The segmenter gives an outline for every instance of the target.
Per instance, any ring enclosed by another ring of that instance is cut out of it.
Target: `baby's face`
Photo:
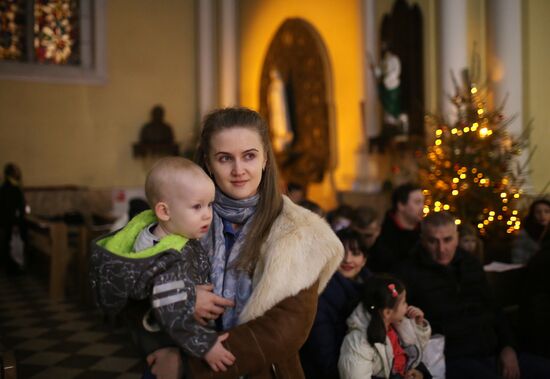
[[[168,229],[169,233],[181,235],[190,239],[199,239],[207,233],[212,220],[212,205],[214,201],[215,191],[213,182],[205,175],[186,175],[174,181],[174,187],[170,192],[172,196],[166,202],[168,205],[170,219],[163,225]]]

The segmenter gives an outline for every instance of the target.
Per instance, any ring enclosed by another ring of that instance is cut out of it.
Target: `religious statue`
[[[157,105],[151,110],[151,120],[144,125],[141,130],[139,142],[134,145],[134,155],[138,156],[151,155],[177,155],[179,150],[178,146],[174,141],[174,135],[171,126],[164,121],[164,107]]]
[[[275,153],[279,154],[285,152],[290,146],[294,138],[294,135],[291,123],[285,86],[280,74],[276,69],[271,69],[269,73],[270,80],[267,93],[267,102],[269,110],[269,124],[271,128],[273,146]]]
[[[409,126],[408,116],[403,110],[401,94],[401,63],[399,57],[395,54],[383,43],[382,55],[382,59],[379,65],[374,65],[371,60],[371,67],[378,84],[378,92],[384,113],[384,127],[393,129],[390,131],[383,131],[382,134],[389,134],[395,136],[401,135],[407,137]]]

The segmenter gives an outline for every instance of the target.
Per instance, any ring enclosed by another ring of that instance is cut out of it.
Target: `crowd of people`
[[[390,378],[394,379],[463,378],[550,378],[549,334],[545,324],[550,314],[550,294],[548,282],[544,277],[550,264],[550,237],[546,233],[550,217],[550,202],[542,198],[534,202],[513,248],[513,260],[526,265],[525,295],[522,299],[518,328],[512,328],[493,296],[483,268],[483,245],[474,228],[462,224],[459,231],[452,215],[445,212],[423,215],[424,199],[422,188],[409,182],[394,189],[389,210],[381,217],[369,207],[341,206],[325,214],[321,207],[308,199],[305,187],[289,183],[287,197],[281,193],[275,160],[266,123],[257,112],[244,108],[227,108],[212,112],[204,120],[195,162],[179,157],[163,158],[156,163],[147,176],[145,187],[149,209],[131,215],[127,224],[93,242],[90,266],[91,282],[98,305],[106,312],[124,315],[135,342],[142,348],[149,367],[143,378],[332,378]],[[21,216],[17,170],[8,167],[0,194],[17,198],[15,210],[2,203],[2,212]],[[19,227],[19,217],[2,218],[2,232]],[[444,369],[432,367],[427,354],[439,354],[444,361]],[[436,333],[445,339],[439,350],[429,347]],[[9,242],[2,233],[2,250],[8,249]]]
[[[380,221],[375,211],[367,207],[352,208],[344,205],[328,213],[326,219],[345,245],[346,257],[320,297],[317,314],[309,337],[300,353],[306,378],[431,378],[432,374],[417,353],[426,351],[430,334],[442,335],[445,341],[443,350],[438,352],[444,359],[445,372],[432,377],[461,378],[550,378],[550,356],[547,342],[550,338],[545,321],[550,315],[550,290],[544,276],[549,268],[550,238],[545,235],[550,219],[550,203],[544,199],[534,201],[526,218],[526,226],[513,244],[512,261],[526,265],[525,283],[516,283],[524,288],[520,310],[520,324],[513,327],[497,303],[483,268],[484,258],[483,243],[475,229],[465,222],[458,227],[453,216],[446,212],[423,215],[424,199],[421,188],[409,182],[396,188],[392,195],[391,208]],[[353,276],[345,276],[349,256],[357,249],[362,250],[361,269]],[[358,239],[353,250],[343,236],[356,233]],[[382,337],[375,338],[376,323],[384,325]],[[423,322],[416,323],[419,314]]]

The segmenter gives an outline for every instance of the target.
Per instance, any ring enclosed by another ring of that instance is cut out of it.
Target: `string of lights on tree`
[[[456,92],[451,100],[457,112],[456,120],[452,125],[445,121],[444,117],[433,115],[427,116],[426,120],[435,131],[433,145],[429,146],[426,159],[420,170],[420,178],[426,198],[424,213],[446,211],[453,213],[457,218],[457,224],[468,222],[477,227],[483,236],[493,229],[513,233],[521,228],[518,206],[518,201],[522,195],[523,171],[518,162],[521,151],[527,144],[527,131],[519,137],[511,136],[507,131],[507,126],[512,119],[505,119],[500,109],[490,110],[486,107],[486,90],[478,87],[471,79],[467,70],[463,72],[461,85],[453,78]]]

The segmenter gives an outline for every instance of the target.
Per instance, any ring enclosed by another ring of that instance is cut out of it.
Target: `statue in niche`
[[[284,153],[292,144],[294,137],[289,110],[289,106],[284,83],[278,70],[272,68],[269,73],[270,80],[267,92],[267,103],[270,110],[269,115],[269,125],[271,126],[273,147],[276,154]]]
[[[284,21],[271,41],[263,63],[260,85],[260,112],[269,124],[270,137],[273,143],[275,156],[283,181],[297,183],[303,186],[321,182],[334,163],[331,158],[329,129],[332,121],[332,95],[330,83],[331,73],[330,64],[324,42],[314,26],[305,20],[297,18],[291,18]]]
[[[408,115],[403,110],[401,83],[401,62],[398,56],[390,50],[386,43],[382,43],[382,58],[379,65],[374,65],[371,61],[371,67],[378,84],[378,93],[383,109],[383,127],[382,134],[387,138],[398,140],[407,140],[409,125]]]
[[[174,141],[174,134],[171,126],[164,121],[164,107],[157,105],[151,110],[151,120],[142,127],[140,134],[140,138],[138,143],[134,145],[134,156],[156,155],[160,156],[165,155],[178,155],[179,150],[178,146]]]

